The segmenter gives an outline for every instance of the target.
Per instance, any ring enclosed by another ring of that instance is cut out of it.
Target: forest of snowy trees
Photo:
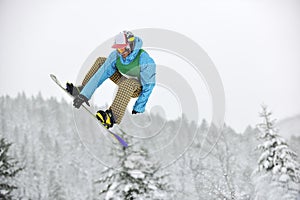
[[[189,144],[196,125],[183,117],[180,122],[181,126],[186,128],[178,130],[178,121],[167,121],[164,125],[159,141],[152,139],[148,142],[134,142],[126,133],[134,134],[135,126],[131,122],[125,127],[121,126],[124,131],[123,137],[133,145],[129,149],[124,149],[116,143],[108,145],[101,140],[95,135],[89,135],[93,130],[93,119],[73,113],[72,105],[63,100],[58,100],[54,98],[44,99],[39,95],[32,97],[28,97],[23,93],[14,98],[7,96],[0,97],[0,154],[0,172],[3,173],[5,158],[11,158],[13,177],[0,176],[0,187],[4,183],[12,187],[10,195],[14,199],[21,199],[25,200],[34,199],[51,200],[55,199],[100,200],[146,199],[157,200],[163,199],[188,200],[198,200],[223,199],[229,200],[299,199],[300,194],[299,171],[300,137],[282,138],[277,134],[276,123],[267,109],[263,108],[257,119],[258,127],[247,127],[243,133],[236,133],[231,127],[225,126],[221,134],[204,119],[197,129],[198,132],[191,146],[178,158],[178,149],[183,150],[184,144]],[[145,135],[152,133],[163,119],[157,115],[147,129],[138,129]],[[156,152],[152,149],[158,149],[176,132],[178,139],[166,148]],[[218,144],[214,144],[215,138],[219,138]],[[3,186],[0,190],[0,197],[4,191]],[[206,137],[209,128],[211,133]]]

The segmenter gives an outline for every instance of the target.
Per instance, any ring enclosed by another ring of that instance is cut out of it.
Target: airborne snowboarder
[[[105,111],[101,110],[97,111],[96,116],[99,121],[108,129],[121,122],[129,102],[131,98],[136,98],[138,97],[132,110],[132,114],[143,113],[150,95],[155,85],[156,79],[156,64],[146,51],[142,49],[142,40],[129,31],[123,31],[116,35],[112,46],[115,50],[111,52],[107,59],[103,57],[99,57],[85,77],[81,85],[75,86],[71,83],[66,83],[66,90],[75,97],[73,103],[74,107],[79,108],[84,102],[89,105],[88,101],[92,96],[95,91],[106,79],[110,78],[114,83],[118,85],[118,91],[110,107]]]

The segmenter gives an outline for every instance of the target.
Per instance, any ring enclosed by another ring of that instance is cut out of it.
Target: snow
[[[107,192],[105,198],[107,200],[114,199],[115,195],[113,190],[111,190]]]
[[[300,183],[298,182],[299,183],[291,181],[288,183],[288,185],[289,189],[297,191],[300,193],[299,190],[300,192]]]
[[[265,151],[264,151],[261,155],[258,161],[261,162],[264,160],[267,160],[269,158],[270,154],[269,150]]]
[[[286,157],[286,152],[284,152],[286,151],[282,152],[279,156],[282,160],[283,159]]]
[[[279,165],[277,165],[273,167],[272,172],[274,174],[278,174],[276,173],[280,172],[281,166]]]
[[[0,192],[0,194],[5,195],[10,191],[3,189],[1,189]]]
[[[267,149],[274,144],[273,143],[272,141],[267,141],[265,142],[264,142],[262,146],[263,146],[263,148]]]
[[[281,182],[287,182],[289,179],[290,181],[290,179],[289,175],[285,174],[281,174],[283,175],[280,175],[279,180]]]
[[[145,174],[142,172],[138,170],[129,170],[128,173],[134,178],[139,179],[137,178],[141,179],[144,179],[145,178]]]
[[[128,192],[133,186],[133,185],[128,183],[128,184],[125,185],[124,190],[126,192]]]
[[[283,174],[287,173],[287,168],[286,167],[282,167],[281,170],[281,171]]]
[[[290,162],[286,162],[285,164],[286,168],[291,169],[296,169],[297,168],[294,163]]]
[[[281,152],[282,150],[283,152],[283,150],[288,148],[287,145],[279,145],[275,147],[275,151]]]
[[[133,161],[131,160],[127,160],[123,163],[126,164],[124,166],[129,169],[133,169],[134,167],[135,166]]]
[[[266,169],[270,167],[269,166],[272,164],[268,161],[266,159],[263,163],[263,167]]]

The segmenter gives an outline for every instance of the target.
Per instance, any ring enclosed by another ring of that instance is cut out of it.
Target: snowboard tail
[[[113,138],[115,138],[122,146],[127,147],[128,147],[128,145],[121,137],[109,130],[107,130]],[[71,97],[74,99],[74,95],[73,97],[62,85],[58,80],[55,75],[51,74],[50,75],[51,79],[63,90]],[[92,112],[84,105],[81,106],[85,109],[83,110],[86,110],[96,121],[97,119],[97,123],[101,125],[102,127],[106,129],[100,122]]]

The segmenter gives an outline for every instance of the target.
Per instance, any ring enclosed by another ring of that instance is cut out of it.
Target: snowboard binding
[[[115,123],[115,119],[114,117],[111,109],[109,109],[105,111],[101,110],[97,111],[96,116],[97,119],[102,123],[104,127],[108,129],[111,128],[112,128]]]

